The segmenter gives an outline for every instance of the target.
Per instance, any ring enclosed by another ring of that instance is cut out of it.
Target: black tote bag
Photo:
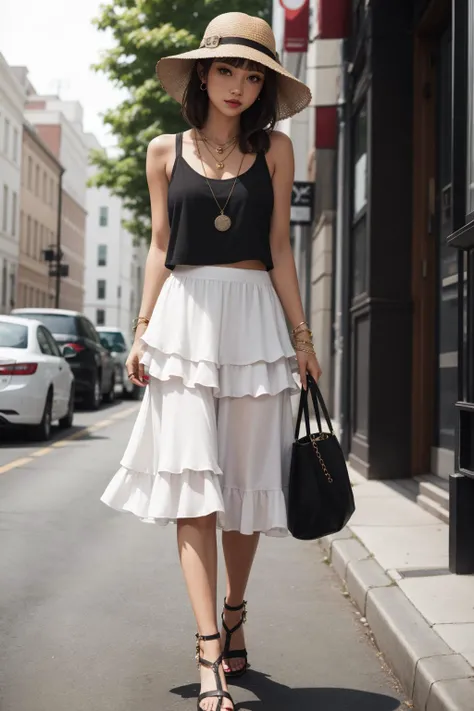
[[[303,540],[314,540],[339,531],[347,524],[355,509],[355,502],[344,456],[336,436],[333,431],[331,421],[321,393],[314,379],[308,376],[308,390],[301,389],[301,393],[291,460],[288,501],[288,528],[293,537]],[[318,431],[315,435],[310,432],[310,422],[308,402],[309,391],[315,411]],[[319,404],[320,405],[330,432],[322,432]],[[304,414],[306,436],[299,438],[301,420]]]

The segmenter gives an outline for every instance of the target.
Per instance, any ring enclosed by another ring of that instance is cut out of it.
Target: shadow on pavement
[[[293,689],[275,681],[265,674],[250,670],[246,675],[245,681],[238,682],[229,687],[232,694],[232,686],[238,686],[251,692],[258,699],[241,702],[236,702],[235,711],[262,711],[270,708],[274,711],[295,711],[300,708],[309,711],[394,711],[403,708],[400,701],[394,696],[345,688],[299,688]],[[171,689],[171,693],[179,695],[183,698],[196,698],[198,693],[198,687],[195,683]]]

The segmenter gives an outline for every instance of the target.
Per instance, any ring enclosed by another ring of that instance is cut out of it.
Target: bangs
[[[244,58],[232,57],[226,58],[216,58],[212,61],[228,64],[236,68],[243,69],[247,71],[258,71],[265,74],[266,70],[266,67],[258,62],[250,60]]]

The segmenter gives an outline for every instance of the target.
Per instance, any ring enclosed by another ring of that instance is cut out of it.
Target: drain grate
[[[410,578],[440,576],[451,575],[449,569],[443,568],[419,568],[417,569],[397,569],[397,573],[403,578]]]

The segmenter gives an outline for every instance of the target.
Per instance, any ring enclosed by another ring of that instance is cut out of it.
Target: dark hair
[[[264,73],[265,77],[259,99],[241,114],[240,124],[241,130],[239,142],[240,150],[244,153],[256,153],[262,151],[267,152],[270,146],[270,140],[269,136],[276,123],[277,99],[277,76],[275,72],[256,62],[240,58],[209,58],[211,59],[198,60],[193,68],[182,102],[182,116],[193,128],[202,129],[208,116],[209,100],[207,92],[200,89],[201,82],[196,65],[201,64],[205,77],[214,61],[223,62],[237,68],[244,68],[249,71],[260,71]]]

